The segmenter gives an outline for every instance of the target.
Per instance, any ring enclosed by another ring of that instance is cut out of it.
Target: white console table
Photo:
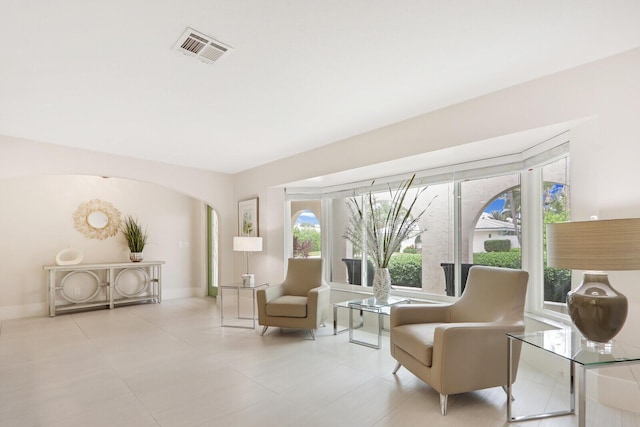
[[[143,261],[134,263],[130,262],[68,265],[51,265],[42,267],[48,272],[48,285],[49,313],[52,318],[58,313],[66,311],[101,307],[111,309],[120,304],[148,301],[161,303],[161,266],[166,262],[162,261]]]

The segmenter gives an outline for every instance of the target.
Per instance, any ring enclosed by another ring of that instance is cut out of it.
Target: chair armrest
[[[486,355],[485,351],[495,352],[501,356],[506,355],[507,333],[519,333],[524,331],[524,326],[522,323],[512,324],[507,324],[496,322],[482,322],[480,323],[470,322],[464,323],[450,323],[438,326],[435,330],[434,337],[434,364],[437,351],[441,357],[444,353],[448,362],[457,356],[464,358],[471,356],[474,357],[478,348],[483,348],[483,359]]]
[[[280,284],[276,286],[263,288],[258,289],[256,293],[258,313],[259,325],[267,325],[266,321],[267,317],[266,312],[266,304],[271,301],[278,297],[283,295],[283,288]]]
[[[263,303],[265,304],[279,297],[284,295],[283,288],[280,284],[276,286],[272,286],[264,288],[258,289],[256,294],[257,298],[258,304],[260,304],[262,298]]]
[[[525,331],[523,323],[502,324],[497,322],[485,323],[469,323],[452,323],[440,326],[435,329],[432,366],[440,372],[434,373],[446,383],[438,387],[445,394],[453,394],[480,388],[502,385],[506,385],[508,344],[507,333],[516,333]],[[515,346],[513,356],[514,365],[513,370],[515,380],[520,351],[520,346]]]
[[[321,286],[311,289],[307,295],[307,300],[308,318],[316,318],[316,325],[318,325],[326,320],[327,316],[327,311],[330,304],[330,286],[323,284]]]
[[[438,305],[432,304],[413,304],[400,304],[391,306],[390,321],[390,327],[407,324],[426,323],[433,323],[448,322],[450,319],[450,310],[451,304]]]
[[[459,323],[450,323],[442,325],[435,329],[434,341],[434,345],[438,339],[447,340],[466,340],[473,339],[472,335],[494,336],[495,335],[501,338],[507,339],[506,334],[522,332],[524,329],[524,325],[522,322],[514,323],[490,322],[463,322]]]

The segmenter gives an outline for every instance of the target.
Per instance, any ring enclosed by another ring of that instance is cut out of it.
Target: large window
[[[563,304],[568,284],[566,272],[545,268],[543,256],[531,256],[532,247],[522,240],[531,239],[538,241],[538,249],[544,246],[544,227],[535,223],[541,216],[546,223],[568,220],[568,145],[566,141],[545,150],[538,147],[529,155],[519,152],[519,157],[507,156],[503,159],[492,159],[430,171],[416,171],[415,190],[421,193],[413,212],[418,212],[427,207],[426,213],[421,217],[417,234],[402,242],[400,249],[393,256],[389,265],[390,274],[395,292],[419,292],[443,298],[459,296],[464,290],[469,269],[474,265],[483,265],[541,271],[531,276],[544,276],[544,304]],[[362,247],[356,247],[344,237],[350,214],[348,204],[351,197],[362,197],[372,190],[378,207],[383,210],[389,198],[389,187],[396,188],[403,177],[395,179],[378,179],[374,187],[361,183],[352,186],[344,185],[337,188],[304,189],[304,197],[320,201],[323,218],[319,220],[322,230],[322,254],[328,266],[328,280],[336,286],[353,286],[366,288],[372,285],[374,266],[367,254],[366,241]],[[288,189],[288,197],[292,204],[292,213],[301,211],[300,196],[295,189]],[[537,209],[542,215],[532,215],[528,209]],[[540,178],[537,184],[529,178],[534,175]],[[541,300],[537,307],[544,306]]]

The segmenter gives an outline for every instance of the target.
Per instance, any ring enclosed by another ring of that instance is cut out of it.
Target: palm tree
[[[509,217],[504,211],[496,210],[494,210],[489,213],[489,217],[492,219],[502,221],[507,221]]]
[[[501,199],[506,201],[502,211],[494,211],[490,212],[491,218],[503,221],[511,220],[511,221],[514,226],[514,231],[517,237],[520,247],[522,246],[521,237],[521,194],[519,186],[514,186],[499,195],[496,199]]]

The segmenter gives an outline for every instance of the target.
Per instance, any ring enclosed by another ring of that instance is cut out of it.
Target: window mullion
[[[529,272],[529,282],[526,305],[528,311],[538,311],[542,310],[544,276],[543,253],[543,239],[542,196],[543,190],[542,167],[535,167],[521,174],[522,207],[523,224],[525,221],[528,227],[523,227],[522,243],[522,268]]]
[[[461,181],[457,179],[454,183],[454,228],[454,275],[455,281],[454,283],[455,295],[460,296],[462,287],[461,285],[462,271],[461,265],[462,261],[462,206]]]

